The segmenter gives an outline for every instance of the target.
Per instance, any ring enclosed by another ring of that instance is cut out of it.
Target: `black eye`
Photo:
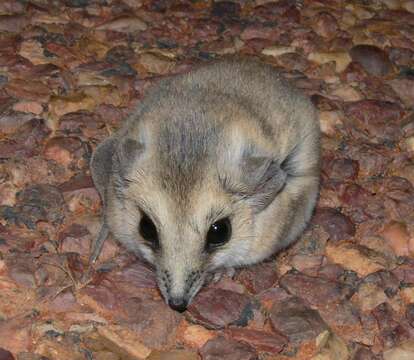
[[[139,226],[139,231],[142,237],[146,240],[152,243],[153,246],[158,247],[159,244],[158,239],[158,235],[156,227],[151,219],[145,214],[143,214]]]
[[[206,240],[206,244],[208,248],[214,248],[220,246],[230,240],[231,234],[231,224],[229,218],[224,218],[216,222],[211,225],[207,234]]]

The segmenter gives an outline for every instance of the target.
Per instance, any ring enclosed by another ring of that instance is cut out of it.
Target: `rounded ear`
[[[249,200],[258,213],[269,205],[274,199],[278,193],[282,190],[286,183],[287,178],[287,174],[281,167],[278,161],[271,158],[251,156],[245,159],[245,164],[242,166],[245,179],[250,178],[252,192],[250,192]]]
[[[105,190],[108,184],[111,171],[112,171],[112,161],[113,155],[115,151],[117,140],[113,136],[106,139],[101,143],[98,146],[93,153],[90,165],[91,172],[94,183],[99,193],[104,204],[105,204]]]
[[[285,171],[280,166],[279,162],[273,158],[252,154],[250,155],[245,155],[240,164],[241,178],[242,182],[247,185],[248,192],[246,195],[246,200],[252,205],[256,212],[259,212],[265,209],[274,199],[278,193],[282,190],[286,183],[287,175]]]
[[[122,172],[126,172],[133,164],[137,157],[141,154],[144,147],[143,144],[136,140],[126,137],[124,137],[119,139],[113,158],[114,165],[116,165],[116,169]]]
[[[230,170],[223,179],[222,184],[226,191],[238,195],[248,201],[255,210],[255,212],[259,212],[265,209],[274,199],[278,193],[282,190],[286,183],[287,177],[287,173],[283,170],[279,161],[270,156],[262,155],[262,152],[252,146],[248,146],[241,153],[241,157],[226,169]]]
[[[118,175],[121,181],[128,182],[125,178],[126,174],[143,149],[143,145],[139,142],[133,139],[126,137],[120,138],[115,136],[111,136],[98,145],[92,157],[90,166],[93,180],[104,204],[106,203],[106,197],[105,195],[109,180],[112,174]]]

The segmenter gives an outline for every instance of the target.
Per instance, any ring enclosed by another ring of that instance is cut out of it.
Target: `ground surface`
[[[0,13],[0,360],[81,359],[113,360],[126,359],[232,359],[403,360],[414,359],[414,56],[414,1],[391,0],[339,1],[224,1],[54,0],[1,0]],[[150,83],[165,75],[186,71],[196,64],[233,53],[253,55],[275,66],[310,96],[319,110],[323,137],[322,189],[317,211],[307,232],[297,244],[269,262],[239,272],[205,288],[185,314],[174,313],[162,302],[151,269],[130,257],[111,240],[106,243],[97,272],[87,286],[78,286],[86,268],[90,240],[96,236],[99,224],[100,201],[89,176],[88,163],[95,145],[114,131],[141,97]]]

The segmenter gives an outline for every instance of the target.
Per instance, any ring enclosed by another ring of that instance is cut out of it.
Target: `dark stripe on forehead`
[[[161,126],[158,146],[159,150],[160,168],[160,180],[163,187],[172,194],[184,199],[196,185],[200,183],[205,174],[205,169],[210,159],[211,151],[217,147],[217,130],[213,125],[216,121],[206,119],[205,113],[201,111],[193,114],[186,114],[185,118],[177,118],[167,119]]]

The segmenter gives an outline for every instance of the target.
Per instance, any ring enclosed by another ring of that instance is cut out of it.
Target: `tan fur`
[[[250,60],[226,60],[201,67],[189,73],[164,80],[150,90],[145,98],[120,130],[96,149],[91,165],[94,181],[104,201],[104,224],[128,250],[156,265],[160,289],[167,301],[178,298],[188,304],[202,285],[207,274],[224,267],[242,266],[258,262],[292,243],[301,233],[310,217],[317,198],[319,182],[319,128],[314,108],[308,99],[279,76],[272,67]],[[211,253],[205,252],[205,238],[211,223],[229,216],[232,226],[232,236],[230,241]],[[143,212],[147,214],[157,227],[161,246],[155,253],[140,237],[138,229]]]

